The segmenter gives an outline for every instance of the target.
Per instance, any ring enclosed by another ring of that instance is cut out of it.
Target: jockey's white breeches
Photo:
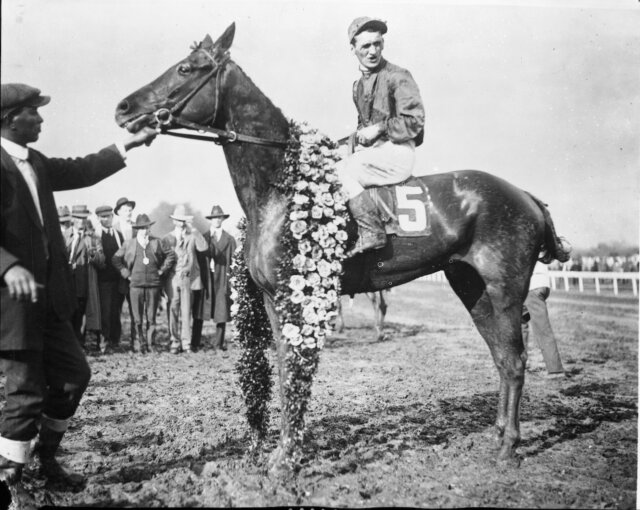
[[[336,163],[336,172],[349,199],[359,194],[367,187],[395,184],[404,181],[412,175],[415,159],[415,145],[414,140],[399,144],[387,141],[357,151]]]

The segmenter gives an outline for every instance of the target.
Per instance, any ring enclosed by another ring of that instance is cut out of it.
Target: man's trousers
[[[90,369],[84,353],[69,321],[60,321],[50,311],[43,329],[43,350],[0,351],[0,369],[6,377],[5,392],[5,403],[0,420],[0,436],[17,441],[29,441],[39,433],[37,426],[43,414],[55,420],[67,420],[73,416],[90,379]]]

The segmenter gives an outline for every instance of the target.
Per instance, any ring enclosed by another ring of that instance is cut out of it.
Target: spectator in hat
[[[72,219],[70,211],[68,206],[60,206],[57,208],[58,212],[59,222],[62,234],[66,238],[69,229],[72,223]]]
[[[4,402],[0,420],[0,482],[16,488],[25,465],[29,460],[32,440],[38,435],[36,454],[40,459],[40,473],[55,483],[79,483],[83,478],[62,465],[54,458],[70,421],[90,380],[90,369],[70,320],[77,305],[64,241],[57,218],[58,214],[53,192],[91,186],[125,167],[126,150],[151,142],[158,133],[149,128],[127,134],[124,143],[117,143],[87,157],[72,159],[49,158],[28,146],[38,140],[43,120],[38,110],[51,99],[27,84],[0,84],[0,129],[1,161],[0,184],[0,273],[3,287],[0,302],[0,371],[5,375]]]
[[[119,346],[121,333],[121,324],[120,317],[124,296],[128,291],[128,281],[124,280],[113,264],[112,258],[125,241],[122,233],[113,228],[113,208],[108,205],[103,205],[96,208],[95,213],[101,223],[101,241],[105,258],[105,264],[103,268],[98,268],[97,273],[101,315],[101,331],[104,342],[100,345],[101,352],[107,353]]]
[[[159,239],[150,235],[150,228],[153,223],[146,214],[139,214],[132,226],[137,235],[131,239],[127,240],[115,254],[112,259],[114,267],[120,271],[122,277],[129,280],[129,292],[132,305],[137,336],[132,342],[131,348],[135,352],[147,353],[155,349],[156,318],[159,302],[161,289],[163,285],[163,277],[175,262],[175,253],[169,248],[165,248]]]
[[[353,85],[353,98],[358,114],[358,126],[351,145],[355,151],[337,164],[337,173],[349,198],[349,207],[358,227],[358,237],[355,245],[346,255],[352,256],[367,250],[385,247],[387,237],[384,226],[379,216],[376,205],[363,188],[400,183],[412,175],[415,158],[415,148],[422,143],[424,134],[425,112],[418,87],[409,71],[387,61],[382,55],[387,24],[382,20],[366,17],[358,17],[348,27],[348,37],[352,52],[357,58],[362,76]]]
[[[191,340],[192,336],[191,322],[192,316],[192,292],[203,290],[203,285],[197,252],[207,252],[207,244],[201,233],[192,224],[194,216],[188,215],[185,205],[178,205],[170,216],[175,229],[162,238],[164,248],[172,250],[175,254],[175,264],[170,270],[165,283],[165,290],[168,306],[168,321],[171,339],[170,352],[175,355],[182,351],[187,352],[192,352]]]
[[[99,301],[98,294],[96,268],[103,268],[105,264],[105,259],[100,240],[94,234],[94,230],[88,218],[90,213],[86,205],[73,205],[71,212],[73,224],[67,240],[67,250],[73,285],[78,305],[71,319],[72,325],[81,345],[85,347],[86,334],[87,330],[100,332],[99,306],[96,311],[96,306]],[[92,313],[85,317],[87,310],[87,305],[91,301],[90,309]],[[83,321],[86,322],[83,329]]]
[[[132,213],[137,203],[125,197],[121,197],[117,201],[113,210],[115,215],[114,224],[114,228],[121,233],[125,240],[131,239],[135,234],[132,227],[133,221]],[[132,305],[128,285],[128,280],[124,280],[121,286],[121,300],[119,309],[121,313],[125,299],[129,313],[130,325],[130,341],[132,345],[135,340],[136,331]]]
[[[133,224],[133,211],[137,203],[125,197],[122,197],[117,200],[115,207],[113,208],[113,212],[116,217],[114,223],[114,227],[121,232],[126,240],[131,239],[134,234],[132,226]]]
[[[226,351],[225,338],[226,323],[231,319],[230,312],[230,294],[231,290],[229,281],[232,256],[236,248],[236,241],[229,233],[222,228],[223,221],[229,217],[219,205],[214,205],[210,215],[205,217],[210,220],[210,229],[204,236],[207,243],[210,275],[209,298],[205,303],[204,320],[211,318],[216,325],[216,332],[214,342],[214,348]]]

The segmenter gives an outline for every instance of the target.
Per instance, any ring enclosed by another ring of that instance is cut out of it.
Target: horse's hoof
[[[504,443],[498,455],[497,460],[500,463],[509,467],[513,467],[515,468],[519,467],[522,459],[517,455],[514,447]]]
[[[391,335],[384,333],[383,333],[377,336],[376,342],[383,342],[391,340]]]

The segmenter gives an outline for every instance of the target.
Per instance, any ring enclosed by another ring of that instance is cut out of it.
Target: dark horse
[[[422,177],[432,196],[431,235],[409,238],[391,236],[385,248],[345,261],[341,292],[348,294],[375,291],[398,285],[443,269],[451,286],[469,312],[478,330],[488,345],[500,376],[499,400],[496,423],[500,459],[513,458],[520,439],[519,408],[524,380],[526,356],[521,334],[521,313],[533,267],[541,252],[543,261],[566,260],[568,256],[555,232],[551,217],[544,204],[529,194],[503,180],[484,172],[467,170]],[[153,81],[122,100],[117,106],[116,122],[132,132],[146,126],[180,127],[212,133],[221,142],[238,198],[247,218],[245,254],[251,277],[263,291],[267,310],[277,345],[282,409],[280,445],[272,459],[283,462],[291,457],[291,423],[283,383],[290,375],[284,362],[289,345],[282,339],[274,299],[277,280],[275,271],[282,248],[280,243],[283,221],[287,215],[285,198],[274,186],[282,177],[284,146],[289,134],[289,122],[228,55],[236,27],[233,23],[215,43],[209,36],[193,47],[190,54]]]

